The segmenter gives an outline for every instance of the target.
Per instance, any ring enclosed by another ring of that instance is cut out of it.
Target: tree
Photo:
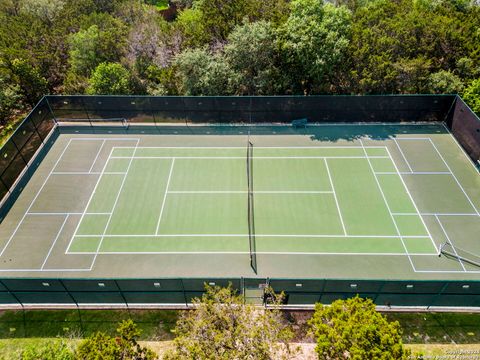
[[[428,85],[430,93],[441,94],[452,94],[461,93],[463,89],[463,83],[461,79],[457,75],[450,71],[441,70],[437,72],[429,75],[428,81]]]
[[[132,86],[131,77],[129,71],[120,64],[116,63],[100,63],[95,70],[89,80],[89,86],[87,90],[88,94],[115,94],[113,95],[130,94],[132,91]]]
[[[97,25],[93,25],[84,30],[81,30],[69,37],[69,45],[70,49],[69,54],[69,59],[71,70],[71,72],[77,75],[81,75],[88,76],[91,70],[95,68],[98,64],[97,53],[97,49],[100,35],[100,31]]]
[[[45,360],[74,360],[75,358],[73,349],[63,340],[57,340],[53,341],[50,341],[44,344],[39,345],[37,344],[28,346],[21,352],[20,357],[21,360],[36,360],[40,359]]]
[[[98,14],[94,13],[82,18],[82,29],[75,33],[70,35],[68,39],[70,71],[77,75],[86,76],[88,77],[93,69],[99,64],[103,62],[111,62],[118,61],[123,53],[123,46],[126,41],[126,30],[124,25],[117,19],[108,14]]]
[[[76,359],[81,360],[89,360],[94,359],[101,360],[105,359],[126,360],[153,360],[158,357],[153,351],[140,345],[137,340],[141,333],[132,320],[123,320],[117,329],[118,337],[112,337],[102,332],[97,332],[81,342],[78,346],[76,353]]]
[[[199,299],[193,299],[194,307],[192,311],[184,312],[178,321],[174,332],[176,336],[174,343],[174,348],[166,357],[166,359],[278,359],[285,357],[289,354],[288,346],[279,346],[280,341],[285,344],[292,336],[291,330],[282,323],[280,310],[260,309],[252,305],[246,305],[243,298],[237,295],[231,286],[224,288],[206,286],[206,293]]]
[[[229,33],[235,26],[241,24],[244,18],[249,15],[250,7],[250,0],[232,0],[228,1],[222,0],[196,0],[193,4],[193,8],[199,11],[204,28],[208,31],[210,40],[223,40],[227,39]]]
[[[336,300],[329,307],[321,304],[316,304],[314,314],[309,323],[316,340],[316,346],[315,350],[320,360],[321,359],[408,359],[411,353],[403,347],[401,336],[401,329],[398,321],[390,322],[382,315],[376,311],[374,303],[369,299],[363,299],[357,296],[346,300]]]
[[[203,16],[202,12],[198,9],[194,8],[187,8],[179,12],[175,25],[183,35],[183,40],[184,46],[189,47],[203,46],[203,45],[207,44],[210,39],[210,35],[203,21]]]
[[[284,23],[288,18],[290,11],[289,0],[264,0],[260,1],[256,0],[250,0],[250,9],[248,19],[253,22],[262,20],[267,21],[273,24],[277,27]]]
[[[4,78],[0,77],[0,125],[5,125],[8,121],[15,113],[16,111],[24,109],[23,98],[21,94],[19,85],[12,83]]]
[[[179,80],[179,89],[181,94],[188,95],[227,95],[232,94],[235,82],[237,77],[221,54],[211,54],[207,49],[195,49],[191,50],[187,50],[179,54],[176,59],[174,65],[177,70],[177,76]]]
[[[193,3],[193,0],[171,0],[173,4],[174,4],[178,7],[183,8],[191,7]]]
[[[28,14],[31,14],[39,18],[50,25],[59,14],[63,8],[65,4],[65,0],[21,0],[20,5],[20,10]]]
[[[139,74],[144,75],[149,66],[154,65],[161,67],[168,66],[173,56],[172,51],[174,47],[170,47],[166,44],[160,27],[158,23],[165,20],[157,18],[156,14],[151,14],[151,17],[140,21],[132,28],[128,37],[126,58],[131,65]]]
[[[397,62],[392,65],[395,67],[397,74],[396,82],[397,86],[397,92],[404,93],[411,93],[416,94],[424,92],[426,89],[431,66],[430,60],[422,56],[413,59],[407,58],[402,58]]]
[[[349,74],[347,88],[353,93],[391,93],[424,91],[429,74],[444,70],[454,71],[458,59],[469,56],[469,47],[478,48],[478,45],[472,45],[472,39],[476,31],[467,24],[478,23],[478,19],[474,21],[466,21],[466,15],[460,7],[456,7],[453,1],[419,0],[401,0],[395,1],[375,0],[365,2],[357,7],[353,16],[352,37],[348,53],[349,62],[347,67]]]
[[[281,28],[281,42],[282,51],[285,57],[285,68],[288,68],[297,92],[310,93],[315,90],[324,88],[324,83],[329,75],[333,74],[337,65],[344,59],[349,42],[349,33],[351,18],[350,12],[345,6],[337,7],[328,3],[324,4],[322,0],[292,0],[291,5],[291,13],[287,21]]]
[[[469,105],[472,110],[478,114],[480,114],[480,78],[471,82],[471,83],[465,90],[463,94],[463,98],[468,105]]]
[[[464,79],[470,80],[474,79],[476,75],[480,73],[480,64],[475,65],[475,62],[471,59],[467,57],[463,57],[463,58],[458,59],[456,63],[456,69],[455,69],[459,76]]]
[[[44,95],[48,93],[47,82],[45,78],[40,73],[38,69],[30,64],[27,60],[21,59],[14,59],[11,64],[12,80],[19,85],[22,94],[29,105],[34,106],[40,99]]]
[[[80,17],[81,29],[77,32],[70,35],[67,40],[69,49],[68,53],[69,59],[69,67],[64,84],[67,91],[71,93],[83,93],[86,89],[88,85],[88,79],[91,75],[92,71],[102,62],[114,62],[119,61],[124,51],[124,46],[126,42],[127,34],[125,25],[118,19],[106,13],[94,13]]]
[[[247,23],[241,26],[237,26],[228,37],[228,43],[224,49],[226,60],[233,70],[238,73],[238,94],[243,95],[269,95],[277,93],[281,87],[280,74],[281,72],[278,66],[279,56],[275,31],[272,25],[265,21],[260,21],[253,23]]]

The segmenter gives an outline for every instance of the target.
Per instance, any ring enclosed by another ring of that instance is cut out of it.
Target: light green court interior
[[[332,146],[323,148],[254,148],[252,161],[256,249],[259,253],[360,253],[436,254],[437,250],[398,173],[385,147]],[[177,149],[137,147],[133,148],[113,148],[99,181],[67,253],[140,252],[249,252],[247,205],[247,162],[244,148],[191,148]]]

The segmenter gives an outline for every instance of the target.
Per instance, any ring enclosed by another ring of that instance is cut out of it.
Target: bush
[[[244,303],[244,299],[236,294],[232,287],[223,288],[206,286],[206,292],[201,299],[193,299],[194,310],[182,314],[174,331],[177,336],[174,342],[174,349],[164,359],[278,359],[287,358],[291,353],[287,343],[292,337],[292,332],[287,326],[283,324],[280,311],[273,309],[260,309],[252,305]],[[274,302],[281,301],[273,292],[271,295]],[[278,343],[284,343],[283,347]]]
[[[317,344],[315,349],[319,359],[408,359],[411,353],[403,347],[401,336],[401,329],[398,322],[390,322],[382,315],[376,311],[374,303],[369,299],[364,299],[357,297],[345,300],[338,300],[327,306],[320,304],[316,305],[314,314],[309,323],[313,331]]]
[[[57,340],[55,341],[50,341],[43,345],[30,345],[24,349],[21,353],[20,358],[22,360],[74,360],[75,358],[74,353],[70,346],[63,340]]]
[[[131,77],[129,71],[120,64],[116,63],[100,63],[95,70],[89,80],[89,87],[87,91],[90,94],[104,94],[119,95],[130,94],[132,91]]]
[[[118,337],[112,337],[102,332],[98,332],[94,334],[80,343],[77,349],[76,358],[80,360],[105,360],[109,359],[116,360],[154,360],[158,356],[151,350],[143,347],[138,344],[137,340],[141,332],[137,327],[132,320],[123,320],[117,329]]]
[[[463,93],[463,98],[473,111],[480,115],[480,79],[477,79],[472,82],[465,90],[464,95]]]

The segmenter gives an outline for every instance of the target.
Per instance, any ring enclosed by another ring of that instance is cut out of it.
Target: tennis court
[[[479,279],[480,268],[474,265],[480,255],[480,177],[477,170],[445,126],[439,123],[379,125],[327,124],[311,125],[304,129],[293,129],[289,126],[166,126],[154,133],[137,130],[92,133],[64,130],[59,136],[1,225],[0,272],[24,276],[57,276],[61,274],[102,277],[168,277],[185,276],[212,277],[259,276],[303,278]],[[445,243],[453,245],[452,251],[463,249],[470,262],[438,254]]]

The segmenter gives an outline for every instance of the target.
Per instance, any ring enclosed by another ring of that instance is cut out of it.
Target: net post
[[[453,258],[457,260],[461,263],[467,263],[476,267],[480,267],[480,256],[472,253],[468,251],[453,245],[452,243],[447,241],[440,248],[440,253],[443,254],[447,257]],[[444,248],[448,245],[451,249],[451,251]]]

